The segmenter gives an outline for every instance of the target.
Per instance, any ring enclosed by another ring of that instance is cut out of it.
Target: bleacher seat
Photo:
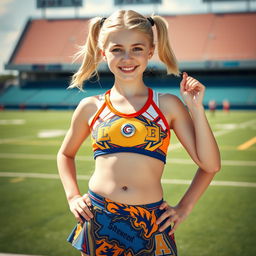
[[[54,83],[52,81],[38,82],[29,82],[21,87],[13,86],[8,87],[0,96],[0,105],[4,105],[7,107],[10,105],[18,107],[22,104],[29,108],[29,107],[40,108],[73,108],[78,104],[80,100],[86,97],[103,93],[113,85],[113,78],[108,77],[104,77],[99,81],[85,83],[84,91],[80,91],[77,89],[67,89],[67,81],[60,80]],[[233,76],[195,75],[194,77],[207,86],[203,104],[207,107],[210,100],[215,100],[218,105],[221,105],[223,100],[228,100],[231,104],[231,106],[248,107],[256,108],[256,91],[255,86],[256,82],[256,78],[252,76]],[[146,76],[144,80],[145,84],[158,91],[164,93],[170,93],[180,97],[179,86],[180,78],[171,77],[151,76],[153,77]]]
[[[29,107],[29,106],[48,107],[74,107],[78,104],[80,100],[86,97],[103,93],[107,90],[105,89],[88,89],[83,92],[79,91],[76,89],[69,90],[63,89],[23,89],[16,87],[9,87],[0,97],[0,104],[8,106],[9,105],[15,105],[18,107],[22,104]],[[217,104],[221,104],[223,100],[228,100],[232,105],[249,106],[256,106],[256,89],[252,87],[221,87],[207,87],[204,99],[204,103],[207,107],[209,100],[215,100]],[[180,97],[179,87],[158,87],[154,86],[152,88],[162,93],[170,93]]]

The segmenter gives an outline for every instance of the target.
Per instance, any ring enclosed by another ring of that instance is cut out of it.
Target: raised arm
[[[206,117],[202,101],[203,99],[205,88],[201,83],[191,77],[188,77],[185,72],[180,87],[181,95],[188,109],[188,111],[179,98],[173,95],[169,95],[169,107],[172,112],[171,128],[173,129],[179,140],[196,164],[202,169],[207,172],[216,172],[220,170],[220,153],[215,139]]]
[[[203,85],[196,80],[190,77],[185,72],[180,87],[181,94],[188,108],[189,113],[181,101],[176,96],[170,95],[164,95],[164,108],[169,110],[171,113],[171,124],[170,126],[174,131],[180,141],[194,161],[199,167],[195,176],[190,186],[182,198],[176,206],[172,207],[166,201],[159,207],[166,210],[157,221],[157,225],[164,221],[163,220],[167,219],[166,221],[159,230],[163,232],[172,222],[174,224],[169,234],[171,235],[177,228],[180,223],[189,215],[196,203],[203,194],[209,185],[217,171],[220,171],[220,155],[218,147],[204,112],[203,104],[202,104],[205,88]]]
[[[96,100],[92,97],[82,100],[74,112],[72,118],[70,127],[58,152],[57,157],[57,164],[59,173],[66,195],[70,208],[75,217],[78,221],[82,222],[81,216],[82,216],[89,221],[90,212],[88,211],[88,207],[86,203],[86,199],[82,197],[77,183],[75,161],[75,156],[78,150],[83,142],[88,136],[90,134],[89,121],[97,109]]]

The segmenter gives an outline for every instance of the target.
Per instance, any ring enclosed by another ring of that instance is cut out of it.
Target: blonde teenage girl
[[[203,104],[205,88],[200,82],[184,73],[180,85],[180,92],[188,111],[179,98],[171,94],[160,94],[146,86],[143,81],[143,75],[149,60],[153,56],[155,48],[152,28],[156,27],[158,52],[159,58],[166,66],[169,74],[179,75],[177,63],[169,43],[166,22],[161,16],[154,16],[147,18],[133,11],[120,10],[107,18],[95,18],[91,20],[86,43],[80,54],[84,59],[80,68],[74,75],[71,86],[82,88],[83,82],[96,74],[96,69],[100,61],[106,61],[115,78],[112,88],[102,95],[87,97],[80,102],[73,115],[70,128],[66,135],[57,157],[59,172],[70,208],[78,222],[67,240],[84,255],[134,256],[139,255],[178,255],[173,233],[179,225],[189,214],[198,200],[210,183],[216,172],[220,170],[220,156],[218,148],[205,114]],[[160,182],[165,164],[171,129],[174,131],[180,141],[199,168],[189,188],[176,206],[170,206],[163,198],[163,190]],[[81,144],[91,134],[95,163],[95,170],[89,181],[89,192],[83,196],[80,191],[77,184],[75,163],[74,159]]]

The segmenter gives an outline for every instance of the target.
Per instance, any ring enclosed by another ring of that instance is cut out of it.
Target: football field
[[[58,176],[56,161],[56,155],[70,123],[72,111],[1,111],[0,116],[0,224],[0,253],[31,254],[35,255],[62,256],[81,255],[65,240],[76,222],[68,207],[62,186]],[[220,148],[222,159],[222,170],[215,176],[214,181],[200,200],[186,221],[181,224],[176,232],[176,240],[180,256],[256,256],[256,226],[254,222],[256,214],[256,111],[232,111],[228,114],[218,110],[213,117],[207,110],[207,116]],[[191,160],[176,138],[174,132],[171,132],[171,145],[163,178],[164,197],[172,205],[176,205],[186,190],[197,169],[196,165]],[[82,193],[86,193],[88,180],[94,169],[90,139],[87,139],[80,148],[76,160],[77,171],[79,176],[79,185]]]

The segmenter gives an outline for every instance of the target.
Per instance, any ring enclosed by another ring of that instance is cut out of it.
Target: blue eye
[[[132,49],[135,51],[143,51],[143,48],[139,47],[136,47]]]
[[[115,48],[110,51],[112,52],[120,52],[122,50],[119,48]]]

